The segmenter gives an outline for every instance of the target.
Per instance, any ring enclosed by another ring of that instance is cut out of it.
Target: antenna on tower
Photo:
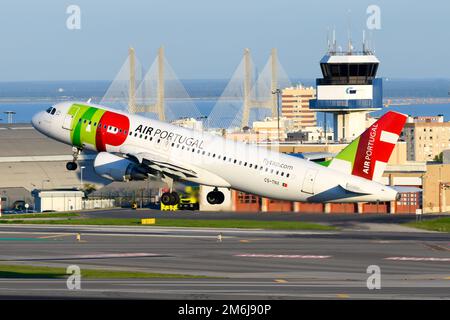
[[[333,41],[332,39],[333,45],[332,43],[333,48],[332,49],[334,53],[335,53],[337,49],[336,42],[336,37],[335,28],[333,28],[333,32],[332,35]]]
[[[351,39],[351,26],[350,13],[351,11],[350,8],[347,12],[348,26],[348,53],[351,54],[353,50],[353,47]]]
[[[330,31],[328,27],[327,30],[327,52],[330,52],[331,51],[330,44],[330,37],[329,33]]]
[[[366,53],[367,48],[366,44],[365,31],[363,28],[362,35],[362,41],[363,53]]]

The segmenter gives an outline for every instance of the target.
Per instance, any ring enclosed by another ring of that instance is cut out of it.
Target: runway
[[[0,279],[0,298],[134,298],[157,299],[403,299],[450,299],[450,234],[423,232],[320,231],[284,231],[141,227],[58,226],[36,225],[0,225],[0,264],[23,264],[67,267],[74,264],[86,269],[100,268],[208,276],[208,279],[81,280],[81,290],[68,290],[64,279],[37,280],[25,279]],[[366,282],[369,276],[366,269],[372,265],[380,266],[381,273],[381,289],[368,290]],[[81,233],[81,243],[75,240],[75,233]],[[222,233],[222,243],[217,240],[218,233]]]

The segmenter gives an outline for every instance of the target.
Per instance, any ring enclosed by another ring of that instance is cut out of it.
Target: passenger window
[[[290,174],[288,173],[287,172],[286,177],[289,177]]]

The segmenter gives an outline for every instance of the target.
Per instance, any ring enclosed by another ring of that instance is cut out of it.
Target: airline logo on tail
[[[345,148],[330,162],[329,167],[346,173],[362,177],[371,180],[379,181],[384,171],[401,132],[406,122],[407,116],[402,114],[390,111],[384,115],[356,139]]]

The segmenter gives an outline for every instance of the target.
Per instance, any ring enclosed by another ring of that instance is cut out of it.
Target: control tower
[[[341,142],[350,142],[361,134],[366,128],[366,117],[367,113],[382,109],[382,78],[376,78],[376,73],[379,65],[379,61],[375,55],[363,45],[363,50],[358,52],[352,50],[352,46],[350,42],[348,52],[337,52],[335,43],[320,61],[320,65],[323,78],[316,79],[317,92],[316,99],[310,101],[310,108],[319,112],[333,113],[334,133],[334,140]]]

